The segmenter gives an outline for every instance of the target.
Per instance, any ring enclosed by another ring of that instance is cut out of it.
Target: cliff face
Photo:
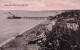
[[[49,50],[56,50],[57,49],[57,50],[79,50],[80,49],[80,41],[79,38],[80,38],[80,35],[79,32],[80,32],[80,29],[79,28],[80,28],[80,19],[79,18],[80,18],[80,11],[79,10],[70,10],[70,11],[67,11],[57,15],[54,17],[53,17],[53,21],[55,18],[57,20],[53,26],[52,25],[50,25],[51,27],[48,28],[47,31],[44,33],[46,35],[46,40],[45,41],[43,40],[43,42],[40,44],[45,47],[44,48]],[[50,30],[49,28],[51,28]],[[52,20],[52,19],[51,19]],[[52,21],[51,21],[52,22]],[[48,26],[48,25],[47,26]],[[42,37],[43,37],[43,36]]]

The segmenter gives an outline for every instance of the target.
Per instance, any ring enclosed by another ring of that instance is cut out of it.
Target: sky
[[[13,0],[0,0],[0,5],[1,3],[0,7],[1,6],[0,10],[27,10],[37,11],[41,10],[39,11],[44,10],[60,10],[73,9],[80,9],[80,5],[79,7],[80,3],[80,0],[15,0],[17,1]],[[6,4],[28,4],[28,6],[3,6]],[[7,9],[5,9],[5,8],[6,8]]]

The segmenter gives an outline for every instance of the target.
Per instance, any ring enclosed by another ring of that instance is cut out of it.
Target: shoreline
[[[23,35],[24,36],[29,34],[33,31],[34,31],[38,28],[39,28],[45,24],[41,24],[41,23],[37,25],[27,30],[28,31],[24,31],[20,33],[19,34],[19,35]],[[15,39],[18,39],[15,37],[16,36],[12,37],[9,39],[5,41],[0,44],[0,47],[3,47],[4,49],[5,44],[7,46],[10,42],[15,41]],[[20,40],[19,38],[18,42]],[[16,42],[17,42],[18,41],[16,41]]]

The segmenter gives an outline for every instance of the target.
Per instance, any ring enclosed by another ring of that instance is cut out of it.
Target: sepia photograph
[[[19,10],[0,10],[0,50],[80,50],[80,38],[79,40],[80,36],[79,34],[80,32],[80,10],[59,10],[43,11],[35,11]]]

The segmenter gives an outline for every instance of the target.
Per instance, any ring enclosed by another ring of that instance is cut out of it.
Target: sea
[[[15,35],[28,30],[34,27],[44,21],[45,20],[41,20],[29,19],[8,19],[6,18],[10,15],[9,14],[8,12],[12,12],[11,13],[16,15],[17,16],[23,16],[21,17],[27,16],[36,17],[34,16],[38,17],[41,16],[39,17],[43,16],[41,17],[47,17],[51,15],[54,16],[54,15],[60,13],[55,11],[53,12],[52,10],[51,12],[47,11],[49,12],[43,11],[44,12],[40,11],[41,12],[34,11],[36,12],[30,11],[22,11],[24,10],[20,11],[15,11],[17,10],[13,11],[6,11],[0,10],[0,42],[1,44],[4,40],[5,41],[10,38],[14,36],[15,36]]]

